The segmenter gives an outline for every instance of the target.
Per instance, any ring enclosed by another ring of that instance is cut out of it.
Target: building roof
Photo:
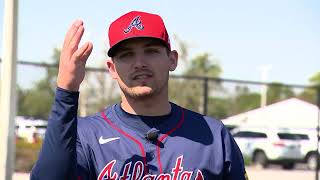
[[[256,109],[233,116],[227,118],[223,120],[224,125],[239,126],[248,126],[269,127],[292,128],[316,128],[318,123],[319,110],[317,106],[307,102],[301,100],[296,98],[292,98],[279,102],[260,108]]]

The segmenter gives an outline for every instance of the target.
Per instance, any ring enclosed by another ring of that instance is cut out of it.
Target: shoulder
[[[223,144],[225,144],[225,140],[230,138],[231,136],[227,129],[220,120],[217,119],[213,117],[206,116],[202,114],[183,108],[181,108],[183,113],[182,113],[184,117],[184,120],[181,127],[178,131],[183,136],[206,145],[212,145],[216,147],[220,146]]]
[[[185,119],[187,123],[200,123],[205,124],[213,131],[220,131],[226,129],[226,128],[222,122],[222,121],[216,118],[204,115],[193,111],[188,109],[183,108],[184,113],[185,115]]]
[[[88,116],[84,117],[78,117],[77,125],[78,133],[85,133],[96,132],[103,129],[108,128],[104,118],[102,114],[104,114],[109,117],[112,112],[112,107],[115,105],[111,105],[104,110]]]

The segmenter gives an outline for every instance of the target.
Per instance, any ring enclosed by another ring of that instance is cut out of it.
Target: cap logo
[[[129,26],[125,29],[124,28],[124,33],[126,34],[130,32],[132,29],[134,27],[139,30],[143,30],[144,28],[143,24],[142,26],[142,21],[140,20],[140,16],[138,16],[134,18],[131,22]]]

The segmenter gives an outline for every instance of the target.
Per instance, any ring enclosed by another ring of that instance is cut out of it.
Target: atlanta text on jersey
[[[110,179],[117,180],[115,179],[124,180],[130,180],[128,179],[135,180],[141,179],[144,180],[191,180],[192,176],[196,180],[203,180],[204,178],[202,173],[201,170],[191,171],[184,170],[182,165],[183,157],[184,156],[179,156],[176,160],[175,167],[173,167],[171,173],[162,173],[157,175],[153,174],[148,174],[144,173],[144,167],[143,162],[139,161],[135,162],[134,166],[131,162],[126,163],[122,172],[121,175],[116,172],[113,172],[114,165],[116,164],[116,160],[113,160],[110,162],[103,168],[98,177],[98,180]],[[133,172],[130,175],[129,172]]]

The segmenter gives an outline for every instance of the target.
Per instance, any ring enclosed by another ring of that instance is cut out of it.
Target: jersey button
[[[151,160],[152,159],[156,158],[155,157],[155,153],[153,152],[149,152]]]

